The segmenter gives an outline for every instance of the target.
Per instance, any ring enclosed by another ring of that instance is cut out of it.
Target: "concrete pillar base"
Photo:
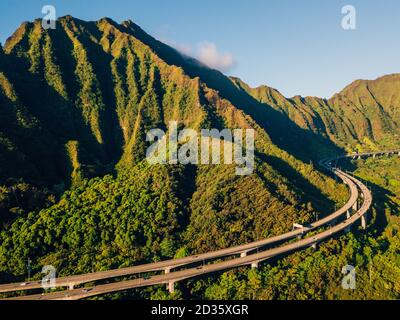
[[[241,259],[242,258],[247,256],[247,252],[242,252],[240,255]]]
[[[174,293],[175,291],[175,282],[173,281],[169,281],[168,285],[167,283],[167,288],[170,294]]]
[[[258,264],[258,262],[254,262],[251,264],[251,268],[254,269],[258,269],[259,262]]]

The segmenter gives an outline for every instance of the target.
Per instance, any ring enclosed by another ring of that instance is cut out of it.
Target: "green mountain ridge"
[[[268,116],[257,117],[265,108],[247,94],[236,90],[231,81],[220,73],[183,58],[177,51],[157,41],[146,34],[139,27],[128,21],[118,25],[110,19],[103,18],[97,22],[86,22],[67,16],[58,21],[56,30],[42,31],[39,19],[33,23],[25,23],[7,40],[2,60],[3,98],[6,102],[21,106],[36,124],[35,133],[28,132],[32,136],[39,135],[53,141],[46,145],[47,152],[52,152],[52,160],[57,157],[60,163],[56,167],[53,161],[46,162],[39,149],[25,153],[25,159],[29,158],[38,167],[47,167],[39,173],[53,175],[55,181],[65,178],[65,167],[70,168],[68,173],[90,172],[115,166],[128,167],[144,157],[144,134],[147,129],[160,127],[165,129],[170,120],[177,120],[184,126],[193,128],[256,127],[262,137],[263,153],[272,146],[269,130],[274,134],[279,130],[278,126],[268,126]],[[228,85],[218,91],[202,80],[221,78]],[[243,104],[247,101],[253,105],[240,108],[222,96],[231,96],[234,89],[238,95],[234,100]],[[3,134],[17,146],[14,135]],[[182,67],[176,65],[182,61]],[[186,74],[199,75],[195,77]],[[49,167],[54,167],[50,172]]]
[[[376,150],[380,148],[398,148],[400,144],[399,116],[400,112],[400,74],[392,74],[373,80],[359,80],[355,81],[329,99],[296,96],[291,98],[285,97],[277,90],[264,85],[253,89],[238,78],[232,78],[233,82],[240,88],[247,92],[259,101],[272,107],[287,116],[300,127],[314,132],[325,137],[349,151]]]
[[[25,261],[29,257],[37,271],[44,264],[55,265],[61,275],[108,269],[223,248],[291,230],[293,222],[306,223],[314,219],[317,211],[323,216],[345,202],[348,195],[346,188],[316,169],[314,165],[319,158],[345,152],[345,148],[358,148],[364,131],[375,133],[371,142],[376,142],[376,128],[397,125],[397,117],[389,122],[385,114],[398,115],[397,98],[387,100],[377,92],[386,86],[369,84],[368,89],[384,111],[379,125],[362,128],[368,108],[363,99],[359,106],[349,90],[329,102],[322,99],[296,97],[288,100],[275,90],[267,87],[252,89],[239,79],[227,77],[220,72],[209,68],[151,37],[130,20],[119,24],[108,18],[88,22],[67,16],[58,19],[55,30],[42,30],[40,20],[23,23],[7,41],[0,56],[0,217],[3,227],[0,237],[0,277],[11,280],[25,273]],[[254,174],[244,177],[235,176],[233,165],[213,166],[150,166],[145,162],[146,132],[154,128],[167,130],[169,121],[178,121],[180,128],[204,129],[209,128],[253,128],[256,134],[255,149],[256,164]],[[341,113],[338,104],[345,100],[361,119],[354,121],[351,111]],[[355,90],[358,97],[365,93],[365,85]]]

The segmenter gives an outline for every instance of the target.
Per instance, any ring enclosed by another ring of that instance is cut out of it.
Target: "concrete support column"
[[[240,257],[242,258],[247,256],[247,252],[241,252]]]
[[[69,284],[68,286],[69,290],[74,290],[74,284]]]
[[[361,223],[362,229],[366,230],[367,228],[367,218],[366,214],[362,216],[361,219]]]
[[[166,268],[165,270],[164,268],[165,274],[169,274],[171,272],[171,268]]]
[[[311,247],[315,250],[317,249],[317,243],[314,243],[314,245],[313,243]]]
[[[251,268],[254,269],[258,269],[258,262],[254,262],[251,264]]]
[[[356,201],[353,206],[352,209],[356,212],[358,209],[358,201]]]
[[[346,219],[350,219],[351,215],[350,210],[347,210],[346,215]]]
[[[167,287],[168,290],[170,294],[174,293],[175,291],[175,281],[172,281],[172,280],[168,282]]]

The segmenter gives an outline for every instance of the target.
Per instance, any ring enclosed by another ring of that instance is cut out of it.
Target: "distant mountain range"
[[[358,80],[354,82],[328,100],[314,97],[302,97],[298,96],[288,99],[274,89],[266,86],[251,88],[238,78],[232,78],[239,88],[246,91],[257,100],[269,106],[286,115],[301,128],[307,129],[327,137],[338,145],[344,147],[348,150],[382,147],[395,147],[399,145],[400,137],[400,74],[392,74],[373,80]]]

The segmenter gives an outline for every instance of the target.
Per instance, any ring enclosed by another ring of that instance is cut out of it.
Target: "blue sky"
[[[200,1],[180,0],[99,0],[95,1],[89,0],[0,0],[0,41],[4,43],[5,39],[24,21],[41,17],[41,7],[48,4],[56,6],[57,16],[69,14],[84,20],[94,20],[106,16],[110,17],[118,22],[128,19],[132,20],[150,34],[223,70],[226,74],[237,76],[253,86],[265,84],[276,88],[289,97],[297,94],[329,97],[340,90],[355,79],[373,79],[385,74],[400,72],[400,1],[396,0],[302,0],[204,0]],[[342,15],[341,8],[349,3],[357,9],[357,30],[344,30],[341,26]]]

